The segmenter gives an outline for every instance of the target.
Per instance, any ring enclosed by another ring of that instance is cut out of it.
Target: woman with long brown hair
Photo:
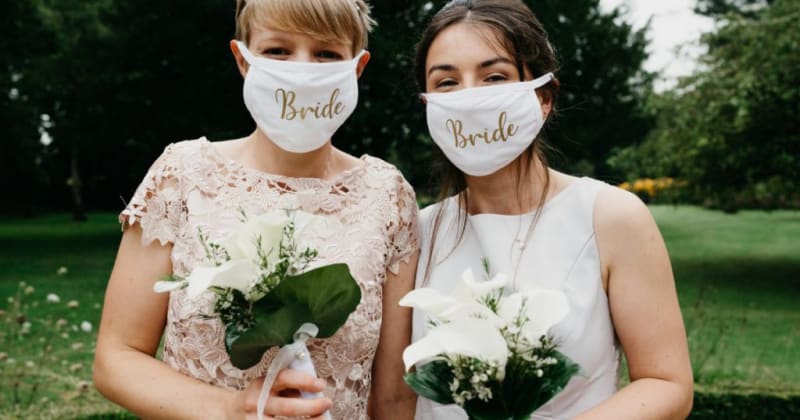
[[[502,271],[509,277],[508,291],[537,287],[562,291],[570,303],[570,314],[550,331],[564,353],[582,368],[564,390],[532,415],[537,419],[654,419],[687,417],[692,403],[692,376],[685,333],[667,251],[660,234],[646,206],[636,196],[593,179],[574,177],[548,168],[541,130],[553,116],[558,89],[556,53],[535,14],[521,0],[454,0],[437,13],[425,31],[418,46],[416,75],[426,104],[428,123],[432,138],[446,157],[440,201],[421,212],[422,248],[416,285],[451,292],[466,267],[482,273],[482,260],[489,260],[490,276]],[[458,406],[441,406],[420,397],[417,419],[455,419],[467,417]],[[622,352],[627,358],[630,384],[618,390],[618,372]],[[424,336],[428,324],[422,314],[414,314],[414,339]]]

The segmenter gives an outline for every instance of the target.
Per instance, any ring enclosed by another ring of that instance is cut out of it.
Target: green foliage
[[[622,150],[608,162],[632,178],[647,176],[672,176],[687,181],[695,201],[710,207],[734,210],[741,208],[800,208],[800,129],[800,4],[799,0],[777,0],[751,18],[738,14],[728,14],[720,22],[721,28],[715,33],[706,35],[703,40],[710,49],[703,61],[703,70],[684,80],[677,91],[653,98],[650,107],[658,117],[657,127],[643,144]]]
[[[294,333],[305,323],[314,323],[319,329],[318,338],[327,338],[334,334],[356,308],[361,299],[361,290],[345,264],[333,264],[308,271],[299,275],[288,277],[263,298],[253,304],[254,326],[242,333],[232,331],[229,325],[227,343],[232,363],[242,370],[254,365],[261,359],[265,351],[274,346],[280,346],[292,343]]]
[[[623,11],[619,9],[606,13],[600,12],[598,0],[548,0],[526,2],[541,20],[561,61],[561,67],[557,75],[561,83],[561,90],[556,117],[546,134],[549,143],[561,152],[552,163],[575,174],[612,178],[620,174],[606,162],[613,149],[640,142],[653,127],[652,116],[645,111],[644,101],[652,86],[653,75],[643,70],[642,65],[647,58],[647,27],[635,31],[623,18]]]
[[[506,368],[506,373],[503,381],[490,380],[488,384],[492,392],[489,401],[474,398],[466,401],[463,406],[471,419],[488,420],[522,419],[529,417],[531,413],[551,399],[566,386],[569,381],[579,370],[579,366],[557,351],[552,351],[551,356],[557,359],[557,363],[542,367],[543,374],[541,378],[528,368],[530,362],[518,357],[510,358]],[[452,362],[445,360],[435,360],[417,367],[416,371],[405,375],[405,381],[417,394],[441,404],[455,404],[452,385],[457,379],[453,372]],[[460,364],[478,360],[470,359],[454,362]]]

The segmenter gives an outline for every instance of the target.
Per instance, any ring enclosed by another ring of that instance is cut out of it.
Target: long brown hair
[[[547,33],[535,14],[520,0],[453,0],[446,4],[432,19],[424,31],[416,49],[415,72],[419,89],[426,91],[426,59],[432,43],[443,30],[458,23],[477,25],[490,30],[492,35],[496,36],[501,46],[513,59],[519,73],[521,82],[525,79],[526,70],[536,77],[557,70],[558,64],[555,51],[549,42]],[[441,202],[452,196],[456,196],[459,210],[456,222],[459,226],[454,248],[458,247],[466,227],[467,219],[467,196],[465,175],[440,153],[439,165],[441,182],[437,201]],[[523,180],[529,178],[531,163],[538,159],[544,168],[548,168],[546,153],[548,146],[540,135],[518,159],[518,167],[516,196],[519,201],[523,186]],[[424,283],[428,281],[434,263],[434,251],[436,238],[440,229],[445,206],[440,204],[435,215]],[[555,79],[539,89],[545,101],[553,104],[554,111],[560,83]],[[531,229],[538,220],[548,193],[550,184],[549,172],[545,170],[544,185]],[[554,113],[548,114],[548,122]]]

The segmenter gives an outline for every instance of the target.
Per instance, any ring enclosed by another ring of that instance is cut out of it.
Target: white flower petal
[[[462,281],[459,283],[454,292],[455,297],[461,301],[472,301],[480,299],[498,289],[502,289],[507,283],[507,277],[501,273],[497,274],[491,281],[476,281],[472,271],[469,267],[462,275]]]
[[[218,267],[196,267],[187,279],[188,283],[187,294],[190,298],[196,298],[209,288],[213,286],[225,288],[233,288],[247,294],[251,282],[258,274],[258,267],[250,261],[246,260],[233,260],[225,263]]]
[[[450,310],[453,306],[457,304],[456,300],[452,297],[441,295],[439,291],[431,288],[420,288],[411,291],[402,298],[399,302],[400,306],[416,308],[425,312],[430,315],[438,317],[444,312]]]
[[[559,291],[543,289],[531,289],[515,293],[502,299],[498,313],[505,320],[511,322],[519,313],[521,305],[525,302],[526,315],[529,319],[523,328],[523,333],[529,340],[534,341],[548,332],[551,327],[561,321],[569,312],[569,304],[565,294]]]
[[[489,322],[481,320],[464,320],[440,325],[430,330],[423,338],[406,348],[403,354],[403,360],[407,371],[418,362],[432,359],[444,355],[458,355],[476,358],[488,362],[496,362],[500,367],[500,371],[504,370],[509,352],[505,340],[497,328]]]
[[[437,317],[439,320],[451,322],[466,320],[484,320],[489,322],[496,328],[501,328],[507,325],[506,320],[500,317],[485,305],[475,302],[469,303],[460,303],[452,305],[439,313]]]
[[[172,291],[177,290],[183,287],[187,284],[186,281],[159,281],[155,283],[153,288],[154,292],[159,293],[171,292]]]

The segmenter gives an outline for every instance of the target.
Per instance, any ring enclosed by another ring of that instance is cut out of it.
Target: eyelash
[[[492,83],[507,81],[508,77],[504,75],[500,74],[493,74],[483,79],[486,81]],[[435,86],[437,88],[444,88],[456,85],[456,81],[452,79],[444,79],[444,80],[437,82]]]

